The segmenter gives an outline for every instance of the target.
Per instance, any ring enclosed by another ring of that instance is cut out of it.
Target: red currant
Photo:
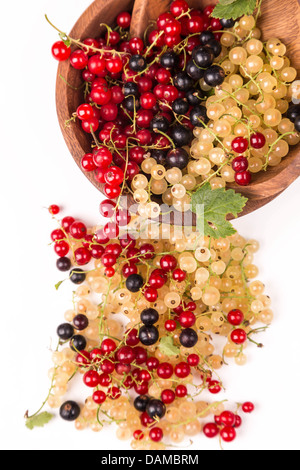
[[[70,57],[71,53],[71,49],[68,45],[67,47],[63,41],[57,41],[59,42],[54,43],[52,47],[52,54],[55,59],[61,62],[66,60]]]

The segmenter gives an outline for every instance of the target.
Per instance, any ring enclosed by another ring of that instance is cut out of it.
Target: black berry
[[[189,162],[189,156],[187,152],[183,149],[182,148],[178,148],[178,149],[171,150],[167,155],[166,161],[168,166],[172,168],[174,167],[178,168],[182,170],[182,169],[186,168]]]
[[[143,324],[147,326],[151,326],[155,324],[159,320],[159,316],[158,311],[152,308],[148,308],[148,309],[143,310],[141,314],[141,320]]]
[[[177,65],[178,59],[178,58],[175,52],[170,51],[163,54],[160,59],[160,63],[163,68],[169,69],[173,69]]]
[[[129,111],[133,112],[139,110],[141,106],[140,105],[139,100],[134,96],[129,96],[125,98],[124,103],[125,108]]]
[[[234,27],[235,23],[235,20],[231,19],[221,19],[220,21],[223,28],[229,29]]]
[[[145,58],[143,56],[139,55],[135,55],[131,57],[129,63],[129,68],[133,71],[137,72],[141,72],[145,70],[147,67],[147,62]]]
[[[191,90],[186,93],[186,98],[188,102],[191,106],[195,106],[199,105],[203,101],[204,97],[200,90]],[[203,74],[204,76],[204,71]]]
[[[198,67],[193,60],[190,60],[187,65],[186,70],[188,75],[194,80],[200,80],[204,75],[204,70]]]
[[[144,283],[143,279],[140,275],[136,274],[133,274],[129,276],[126,281],[126,286],[129,291],[134,293],[139,292],[142,287],[143,287]]]
[[[166,157],[167,153],[165,151],[158,149],[153,149],[151,152],[151,157],[155,159],[158,164],[165,165],[166,161]]]
[[[208,121],[208,119],[206,109],[205,107],[200,105],[192,109],[190,113],[190,117],[191,123],[195,126],[202,127],[203,125],[203,123],[207,123]]]
[[[194,82],[192,78],[185,72],[179,72],[174,78],[174,85],[181,91],[185,92],[192,88],[194,84]]]
[[[179,124],[171,128],[171,138],[177,147],[182,147],[187,146],[191,144],[193,138],[193,134],[191,130],[190,129]]]
[[[164,133],[168,131],[169,127],[169,122],[167,118],[163,116],[155,116],[153,120],[151,121],[150,126],[150,130],[154,131],[155,129]]]
[[[142,344],[146,346],[150,346],[156,344],[159,338],[159,334],[158,329],[154,326],[144,326],[140,328],[139,334],[139,338]]]
[[[56,265],[58,270],[64,272],[69,271],[71,268],[71,261],[70,259],[66,257],[62,257],[57,260]]]
[[[295,118],[295,128],[297,132],[300,132],[300,116],[297,116],[296,120]]]
[[[198,336],[196,332],[192,329],[188,328],[183,330],[180,336],[180,342],[183,347],[187,348],[191,348],[193,347],[197,344],[198,340]]]
[[[145,412],[150,399],[148,396],[144,395],[140,395],[135,399],[134,404],[135,409],[140,412]]]
[[[126,97],[132,95],[137,97],[140,95],[138,86],[136,83],[132,82],[129,82],[125,83],[123,88],[123,92],[125,96]]]
[[[85,315],[81,314],[79,314],[75,316],[73,320],[73,324],[76,330],[82,331],[83,330],[87,328],[89,324],[89,320],[88,319]]]
[[[165,416],[166,412],[166,408],[165,404],[161,401],[157,399],[151,399],[147,405],[146,410],[147,413],[152,419],[157,418],[161,419]]]
[[[57,329],[57,334],[60,339],[64,341],[66,341],[72,338],[74,334],[74,329],[72,325],[68,323],[63,323],[65,324],[61,324]]]
[[[67,421],[75,421],[80,415],[80,408],[78,404],[76,402],[72,401],[66,401],[61,407],[59,412],[62,419],[66,420]]]
[[[184,115],[188,112],[189,108],[189,104],[185,99],[181,99],[179,98],[173,102],[172,107],[174,113],[178,115]]]
[[[212,65],[215,58],[213,52],[211,48],[206,46],[202,46],[195,48],[192,53],[192,56],[194,61],[198,67],[207,68],[211,66]]]
[[[287,112],[287,118],[291,120],[292,122],[296,122],[295,121],[298,116],[300,116],[300,105],[298,104],[299,105],[294,105],[290,106]]]
[[[222,48],[221,44],[218,40],[214,39],[212,39],[207,42],[206,46],[210,47],[213,51],[215,57],[217,57],[221,54],[222,50]]]
[[[70,280],[75,284],[81,284],[85,281],[86,277],[86,274],[82,269],[78,268],[74,268],[70,273]]]
[[[201,33],[199,38],[202,45],[205,46],[210,40],[214,40],[215,38],[215,36],[213,32],[211,31],[205,31]]]
[[[208,86],[215,87],[222,84],[224,82],[225,78],[225,72],[223,68],[217,65],[212,65],[209,69],[205,71],[204,75],[204,79]]]
[[[81,351],[85,349],[87,344],[86,339],[81,335],[74,335],[70,342],[70,347],[73,351],[78,352],[76,351]]]

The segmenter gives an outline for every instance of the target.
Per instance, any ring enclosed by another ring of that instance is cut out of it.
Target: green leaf
[[[43,412],[26,420],[26,427],[31,430],[32,430],[36,427],[43,427],[50,422],[53,417],[53,415],[47,412]]]
[[[162,353],[167,356],[176,356],[180,354],[180,349],[174,345],[174,341],[172,337],[170,336],[163,336],[161,340],[159,346],[159,348]]]
[[[256,0],[237,0],[229,4],[226,4],[223,2],[218,3],[215,8],[212,14],[213,17],[223,19],[237,19],[245,15],[252,15],[256,7]]]
[[[223,188],[212,190],[210,184],[206,183],[192,195],[192,211],[198,215],[197,221],[198,229],[202,235],[209,236],[216,239],[219,238],[225,238],[237,232],[226,218],[231,213],[235,218],[242,211],[246,204],[247,198],[244,197],[232,190],[226,190]],[[199,212],[199,206],[201,206]]]
[[[238,1],[240,0],[219,0],[219,3],[223,5],[229,5]]]

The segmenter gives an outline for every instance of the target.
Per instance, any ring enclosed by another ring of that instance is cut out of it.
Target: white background
[[[98,221],[98,205],[102,197],[74,164],[61,135],[56,116],[54,96],[57,63],[51,58],[50,47],[57,39],[56,33],[47,25],[43,17],[46,12],[53,21],[64,30],[69,30],[83,11],[90,4],[89,0],[34,0],[24,1],[1,3],[1,104],[0,108],[1,156],[1,240],[0,251],[1,273],[1,326],[0,345],[1,369],[0,404],[1,448],[6,450],[19,449],[128,449],[130,444],[117,441],[112,429],[94,435],[91,431],[77,432],[72,425],[56,419],[45,428],[32,431],[25,429],[23,416],[27,408],[33,413],[40,405],[48,391],[47,369],[51,366],[49,347],[55,340],[56,326],[63,321],[63,312],[71,306],[71,287],[67,282],[57,293],[53,285],[63,277],[55,268],[55,257],[49,244],[49,232],[56,227],[44,208],[55,202],[64,207],[63,215],[72,215],[92,224]],[[272,296],[275,319],[273,326],[260,337],[266,347],[260,351],[253,345],[247,351],[250,363],[242,369],[232,364],[222,372],[227,391],[226,396],[230,402],[252,400],[257,406],[256,413],[247,417],[235,443],[225,447],[230,449],[269,450],[299,450],[299,427],[300,417],[299,394],[300,389],[299,332],[299,234],[300,230],[299,201],[300,180],[281,196],[266,207],[233,223],[246,238],[257,238],[261,243],[261,250],[255,259],[261,270],[260,277],[267,286],[267,292]],[[210,441],[200,436],[195,441],[193,449],[218,449],[218,441]],[[83,389],[79,387],[69,394],[70,398],[81,399]]]

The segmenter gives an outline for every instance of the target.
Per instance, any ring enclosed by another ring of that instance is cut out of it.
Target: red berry
[[[187,378],[190,373],[191,372],[190,367],[187,363],[183,362],[178,363],[175,368],[175,373],[177,377],[182,378]]]
[[[104,58],[100,54],[96,54],[91,57],[88,62],[88,68],[90,72],[96,75],[98,75],[105,71],[106,69],[106,62]]]
[[[83,50],[79,49],[78,49],[71,54],[70,58],[70,62],[73,67],[78,70],[82,70],[85,69],[88,64],[88,60],[89,60],[87,55]]]
[[[198,355],[196,354],[190,354],[187,358],[187,360],[188,364],[192,367],[197,367],[199,365],[200,361],[200,359]]]
[[[74,253],[75,261],[77,265],[82,266],[88,264],[91,260],[92,257],[90,253],[87,248],[81,247],[77,249],[76,249]]]
[[[159,360],[157,358],[153,357],[146,359],[146,365],[149,371],[153,371],[153,370],[157,369],[157,368],[159,364]]]
[[[112,339],[108,338],[104,340],[103,341],[101,345],[101,350],[102,354],[107,355],[111,354],[112,352],[116,350],[117,346],[115,342]]]
[[[105,274],[108,278],[112,278],[115,274],[115,269],[112,267],[108,267],[110,268],[106,268],[105,273]]]
[[[210,380],[208,389],[210,393],[215,394],[216,394],[220,393],[221,389],[220,383],[217,381],[211,381]]]
[[[75,222],[75,220],[74,218],[69,216],[62,219],[61,224],[62,228],[66,231],[65,232],[69,233],[71,225]]]
[[[58,241],[56,241],[54,245],[54,250],[56,254],[60,257],[64,257],[69,253],[69,249],[70,249],[69,245],[66,241],[62,240]]]
[[[94,388],[98,386],[99,384],[99,375],[96,371],[92,370],[86,372],[83,378],[84,384],[89,387],[92,388]]]
[[[235,422],[234,426],[235,428],[239,428],[242,424],[242,419],[239,415],[235,415]]]
[[[133,55],[135,55],[139,54],[143,51],[144,47],[144,45],[143,40],[137,37],[133,37],[135,38],[130,39],[129,44],[130,49]]]
[[[135,440],[139,441],[143,440],[143,439],[145,436],[143,432],[144,431],[139,430],[135,430],[137,431],[134,431],[133,436]]]
[[[204,435],[208,438],[213,438],[219,435],[219,430],[218,426],[214,423],[209,423],[204,426],[203,431]]]
[[[177,266],[177,261],[175,257],[171,255],[166,255],[161,258],[160,263],[161,267],[164,271],[169,272],[174,271],[174,270]]]
[[[51,240],[53,241],[62,240],[66,237],[65,236],[64,232],[60,229],[55,229],[57,230],[52,231],[51,236]]]
[[[109,268],[113,267],[116,263],[117,259],[116,256],[110,253],[104,253],[101,259],[101,261],[104,267]]]
[[[247,334],[244,330],[240,329],[235,329],[231,334],[230,339],[231,337],[232,342],[238,345],[244,344],[247,340]]]
[[[240,156],[241,157],[236,157],[232,162],[232,167],[233,169],[236,173],[245,171],[248,169],[249,165],[248,159],[246,157]]]
[[[153,93],[148,92],[143,94],[142,94],[140,98],[140,103],[142,107],[143,108],[149,110],[153,109],[155,106],[157,102],[157,100]]]
[[[242,405],[242,409],[244,413],[252,413],[254,411],[255,407],[253,403],[251,402],[246,402]]]
[[[253,148],[256,149],[260,149],[264,147],[266,143],[266,139],[264,135],[261,133],[257,132],[257,133],[251,135],[250,139],[250,143]]]
[[[188,19],[187,24],[188,32],[191,34],[201,33],[204,29],[204,22],[201,16],[195,16]]]
[[[85,237],[87,233],[87,229],[85,225],[81,222],[75,222],[71,225],[70,230],[70,235],[74,238],[79,240]]]
[[[91,90],[91,94],[90,95],[93,102],[101,106],[106,105],[111,101],[112,97],[112,93],[110,89],[109,89],[107,85],[103,85],[101,86],[95,87]]]
[[[152,441],[156,442],[160,442],[163,438],[163,432],[161,428],[155,427],[153,429],[152,427],[149,433],[149,436]]]
[[[51,205],[48,209],[49,213],[52,215],[57,215],[60,211],[60,207],[56,205]]]
[[[127,346],[135,346],[140,343],[139,339],[138,330],[134,328],[130,330],[125,332],[126,341],[125,339],[125,341]]]
[[[105,359],[104,360],[101,364],[101,369],[103,373],[110,374],[115,370],[115,366],[113,362],[111,360]]]
[[[172,365],[168,363],[162,363],[158,366],[157,370],[157,374],[159,378],[164,379],[168,379],[171,377],[172,377],[174,371]]]
[[[124,175],[123,171],[119,168],[115,166],[111,166],[113,167],[108,168],[106,172],[105,173],[104,177],[107,184],[117,186],[115,185],[120,185],[124,180]]]
[[[106,60],[106,66],[107,70],[111,73],[118,73],[122,71],[123,67],[123,63],[121,58],[117,56],[115,57],[113,57]]]
[[[188,392],[187,391],[187,387],[184,385],[178,385],[175,390],[175,393],[178,398],[182,398],[186,397]]]
[[[186,312],[182,312],[179,317],[179,321],[180,325],[184,328],[188,328],[192,327],[195,323],[196,322],[196,318],[194,314],[192,312],[188,311]]]
[[[101,215],[106,218],[111,218],[114,214],[116,206],[116,205],[113,201],[107,200],[105,200],[100,203],[100,205],[99,209]]]
[[[121,392],[119,388],[114,386],[109,388],[107,393],[107,397],[113,400],[116,400],[121,397]]]
[[[70,57],[71,53],[71,48],[65,45],[66,44],[62,41],[58,41],[52,45],[52,54],[55,59],[61,62],[66,60]]]
[[[186,279],[187,275],[188,274],[184,271],[180,269],[175,269],[172,274],[173,279],[178,282],[182,282]]]
[[[120,186],[115,185],[105,184],[104,188],[104,192],[107,198],[108,197],[110,199],[115,199],[120,196],[121,192],[121,190]]]
[[[161,397],[162,402],[166,404],[170,404],[173,403],[176,397],[176,396],[173,390],[172,390],[167,389],[162,392]]]
[[[235,416],[232,412],[228,411],[225,411],[221,413],[220,418],[221,423],[225,426],[233,426],[235,423]]]
[[[176,321],[172,320],[167,320],[165,323],[165,328],[168,332],[172,332],[176,330],[177,326]]]
[[[130,346],[123,346],[117,351],[116,356],[117,361],[121,363],[122,364],[130,364],[135,360],[135,356],[134,351]]]
[[[122,12],[118,15],[117,19],[117,23],[120,28],[125,29],[129,28],[130,26],[131,21],[131,17],[130,13],[126,12]]]
[[[187,2],[184,0],[177,0],[173,1],[170,7],[170,11],[175,18],[185,13],[189,10],[189,6]]]
[[[118,225],[114,222],[108,222],[103,228],[104,235],[107,236],[108,239],[114,239],[118,237],[119,233],[119,229]]]
[[[110,122],[115,121],[118,115],[118,109],[117,105],[111,102],[101,107],[100,113],[101,117],[104,121]]]
[[[247,186],[251,183],[252,177],[251,173],[248,171],[244,171],[242,172],[236,173],[235,177],[235,181],[238,185],[243,186]]]
[[[151,287],[147,287],[144,291],[144,296],[147,301],[151,303],[157,302],[156,301],[158,297],[158,293],[157,290]]]
[[[99,405],[105,402],[106,398],[106,394],[102,391],[98,390],[100,391],[95,391],[93,394],[93,401],[97,404]]]
[[[155,250],[152,244],[145,244],[141,246],[139,251],[140,253],[140,258],[142,259],[149,260],[153,258],[154,256]]]
[[[93,154],[86,154],[82,157],[81,162],[81,168],[86,172],[90,172],[96,170],[97,167],[96,166],[94,162]]]
[[[228,443],[233,441],[236,437],[236,432],[234,428],[230,426],[227,426],[222,429],[221,428],[220,434],[223,441]]]
[[[238,326],[242,324],[244,320],[244,316],[242,312],[240,310],[236,309],[231,311],[228,314],[227,319],[230,324],[234,326]]]
[[[246,152],[249,146],[248,140],[243,137],[236,137],[232,142],[232,150],[235,152],[239,154],[242,154]]]

